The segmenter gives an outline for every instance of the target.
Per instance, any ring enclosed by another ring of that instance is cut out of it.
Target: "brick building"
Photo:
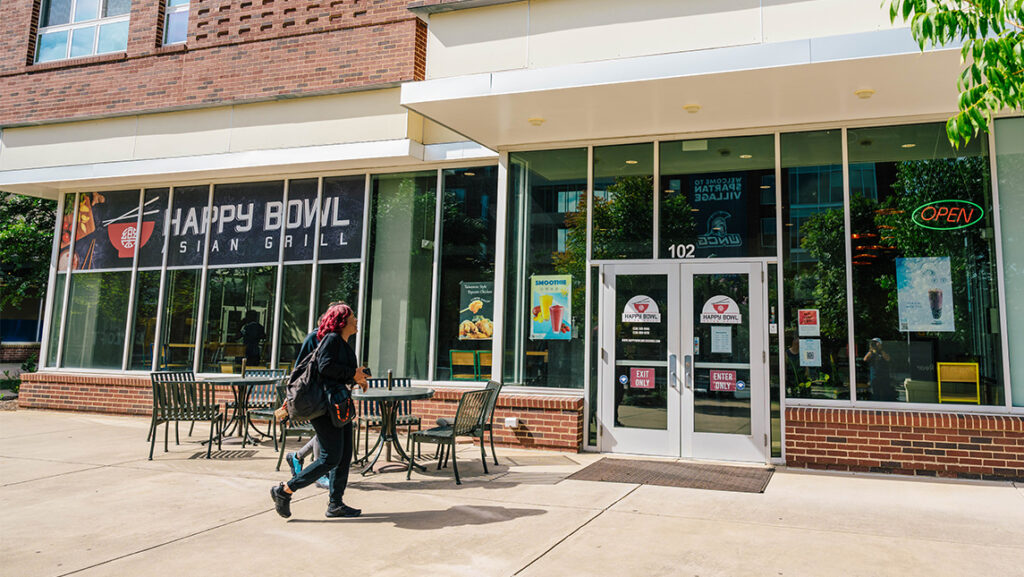
[[[1024,478],[1024,364],[1024,314],[1009,296],[1021,291],[1024,250],[1008,220],[1024,212],[1024,121],[1010,113],[996,120],[994,133],[958,150],[946,143],[942,122],[956,107],[957,46],[920,51],[906,28],[889,22],[887,11],[857,0],[679,2],[590,0],[24,0],[0,5],[0,189],[58,199],[58,227],[45,315],[42,370],[23,385],[22,406],[146,414],[149,371],[178,368],[204,373],[234,372],[244,357],[260,366],[287,368],[323,304],[340,299],[357,304],[362,330],[357,352],[377,375],[390,369],[439,391],[417,408],[429,417],[452,412],[459,391],[492,377],[506,383],[497,416],[520,418],[497,439],[505,444],[946,476]],[[254,319],[267,331],[254,359],[239,343],[239,328]]]

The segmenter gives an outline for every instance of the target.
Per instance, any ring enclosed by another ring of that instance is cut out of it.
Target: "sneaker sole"
[[[275,511],[283,518],[288,518],[291,516],[290,512],[286,515],[277,510],[277,497],[273,487],[272,487],[270,491],[275,507]]]

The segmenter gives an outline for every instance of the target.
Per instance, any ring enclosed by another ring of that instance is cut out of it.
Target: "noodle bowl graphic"
[[[122,223],[112,223],[108,225],[107,230],[108,236],[113,246],[117,249],[119,258],[131,258],[134,254],[135,246],[139,240],[139,246],[144,246],[148,241],[152,234],[155,223],[152,221],[143,221],[141,240],[138,237],[136,223],[132,222]]]

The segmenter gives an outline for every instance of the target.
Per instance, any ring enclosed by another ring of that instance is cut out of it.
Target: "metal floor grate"
[[[257,455],[257,451],[251,450],[219,450],[211,452],[211,459],[238,459],[251,458]],[[206,451],[199,451],[188,458],[191,459],[206,459]]]

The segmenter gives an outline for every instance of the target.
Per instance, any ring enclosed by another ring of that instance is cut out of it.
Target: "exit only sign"
[[[655,368],[630,368],[630,388],[651,389],[655,388],[654,379]]]

